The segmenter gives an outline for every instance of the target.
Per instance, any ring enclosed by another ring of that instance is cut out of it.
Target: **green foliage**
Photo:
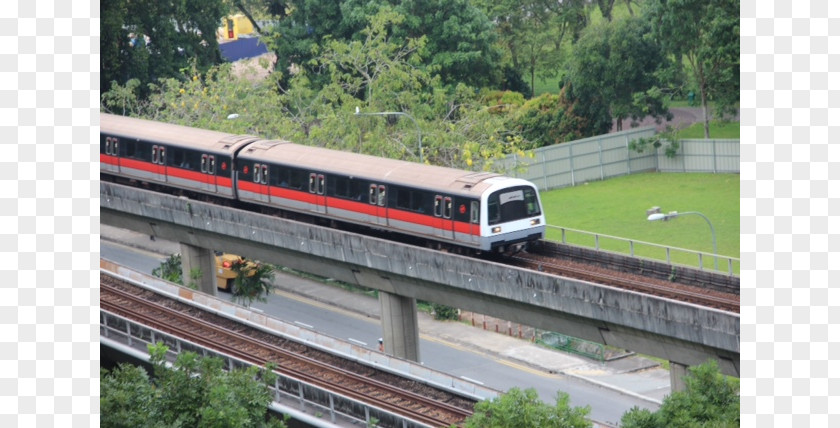
[[[326,3],[313,0],[295,0],[288,3],[292,12],[289,19],[284,19],[264,31],[268,45],[278,56],[278,70],[286,70],[294,63],[304,68],[314,76],[319,70],[318,65],[310,61],[318,56],[318,50],[324,47],[323,40],[334,41],[344,44],[363,39],[362,31],[369,23],[369,18],[385,11],[390,11],[404,17],[401,21],[392,23],[389,30],[394,44],[403,46],[409,38],[417,40],[424,36],[430,40],[422,55],[423,61],[416,66],[431,75],[438,74],[447,85],[461,82],[477,86],[496,84],[502,80],[500,55],[493,46],[494,35],[492,23],[467,0],[437,0],[421,2],[407,2],[392,0],[375,0],[371,1],[353,0]],[[320,88],[320,81],[315,86]]]
[[[638,153],[643,153],[649,150],[658,150],[662,145],[664,140],[667,144],[665,147],[665,153],[668,158],[674,158],[679,150],[679,140],[677,139],[676,132],[672,127],[667,126],[665,131],[658,133],[652,137],[644,138],[640,138],[630,141],[628,145],[629,150],[635,151]]]
[[[231,269],[236,275],[232,292],[234,300],[246,306],[250,306],[254,301],[267,302],[266,296],[271,293],[274,287],[271,281],[273,280],[275,270],[273,266],[265,263],[253,262],[241,258],[232,262]]]
[[[659,82],[657,73],[662,68],[665,61],[661,49],[651,38],[647,37],[648,23],[640,18],[629,18],[588,27],[573,48],[573,55],[569,62],[569,81],[577,96],[587,98],[607,106],[611,119],[617,119],[620,129],[621,120],[629,117],[636,121],[647,116],[662,117],[667,119],[671,117],[664,103],[664,94],[657,86]]]
[[[180,76],[180,69],[188,67],[189,61],[194,61],[202,71],[222,61],[215,34],[227,9],[224,0],[185,0],[174,2],[142,2],[123,0],[102,2],[102,72],[100,76],[100,83],[103,93],[108,91],[112,82],[121,84],[135,77],[141,82],[142,99],[146,94],[146,85],[158,79]]]
[[[654,35],[677,60],[673,65],[680,68],[684,57],[693,78],[693,85],[697,88],[704,111],[708,111],[710,101],[716,102],[718,116],[736,111],[740,93],[740,65],[739,0],[650,0],[645,3],[645,20],[651,23]],[[707,114],[705,137],[709,139]]]
[[[100,368],[100,422],[102,427],[122,427],[129,428],[154,426],[154,422],[148,417],[156,410],[155,395],[155,389],[146,371],[140,367],[126,364],[118,366],[110,371]]]
[[[439,320],[458,320],[458,309],[453,307],[435,303],[432,304],[434,312],[434,319]]]
[[[512,122],[516,130],[531,143],[531,148],[541,147],[587,137],[599,133],[598,129],[604,127],[596,124],[589,118],[578,115],[577,103],[567,97],[567,91],[563,90],[559,94],[545,93],[528,101],[520,108],[513,113]]]
[[[527,93],[535,95],[535,83],[537,78],[548,78],[557,76],[566,50],[565,44],[576,39],[586,22],[585,4],[581,1],[570,1],[556,2],[540,0],[478,0],[473,2],[484,11],[495,24],[500,46],[513,69],[520,70],[528,77],[530,86]]]
[[[716,362],[710,361],[701,365],[689,368],[689,375],[685,378],[686,390],[675,392],[665,398],[659,410],[654,412],[645,409],[633,408],[622,417],[622,428],[656,428],[677,427],[699,428],[736,427],[740,426],[740,410],[739,383],[737,379],[723,376],[719,371]]]
[[[482,428],[486,427],[503,428],[577,428],[591,427],[591,423],[586,419],[590,411],[589,406],[583,407],[570,407],[568,394],[559,391],[556,396],[556,402],[554,406],[544,403],[533,388],[529,388],[524,391],[514,387],[502,395],[489,401],[481,401],[475,405],[474,414],[466,419],[463,427],[470,428]]]
[[[152,269],[152,275],[163,279],[167,281],[183,285],[182,274],[181,255],[176,253],[172,255],[163,262],[156,268]]]
[[[218,358],[202,358],[192,352],[179,353],[171,369],[166,366],[167,347],[162,344],[148,345],[154,372],[154,380],[150,379],[144,368],[123,364],[111,371],[101,370],[100,393],[101,422],[103,427],[269,427],[278,428],[285,427],[284,423],[276,419],[267,417],[267,407],[272,399],[268,385],[273,385],[276,378],[273,365],[268,365],[262,370],[256,367],[234,370],[229,372],[224,370],[225,362]]]

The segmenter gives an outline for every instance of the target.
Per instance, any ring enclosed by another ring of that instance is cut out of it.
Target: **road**
[[[590,418],[601,423],[617,424],[623,414],[635,406],[654,410],[658,407],[649,402],[567,376],[546,373],[511,361],[484,354],[477,350],[465,348],[421,333],[421,359],[423,364],[434,369],[482,383],[486,386],[503,391],[517,386],[521,389],[534,388],[545,402],[554,403],[557,390],[569,393],[572,406],[591,406]],[[266,303],[255,302],[252,307],[276,318],[305,327],[330,336],[353,342],[375,350],[382,330],[379,320],[314,301],[286,292],[277,292],[268,298]],[[127,267],[149,274],[165,260],[165,256],[103,240],[100,244],[102,257]],[[231,299],[231,294],[220,291],[218,297]]]

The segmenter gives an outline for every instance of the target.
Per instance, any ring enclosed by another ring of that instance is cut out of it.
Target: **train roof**
[[[447,189],[454,194],[461,194],[476,197],[492,185],[508,178],[496,173],[484,172],[474,172],[359,154],[297,144],[286,141],[270,140],[261,140],[250,145],[241,152],[239,157],[256,161],[277,162],[319,172],[327,172],[352,177],[363,177],[374,182],[398,184],[414,187],[433,189]]]
[[[196,149],[221,151],[231,153],[245,146],[238,156],[257,162],[272,162],[296,166],[315,172],[331,173],[352,177],[363,177],[372,181],[435,190],[446,189],[453,194],[477,197],[489,188],[503,186],[508,179],[512,185],[522,181],[490,172],[475,172],[366,155],[298,144],[280,140],[263,140],[253,136],[232,134],[178,125],[102,113],[100,117],[100,131],[112,135]]]
[[[238,135],[142,119],[102,113],[100,117],[100,131],[112,135],[184,147],[189,148],[228,152],[232,152],[247,143],[258,139],[252,136]]]

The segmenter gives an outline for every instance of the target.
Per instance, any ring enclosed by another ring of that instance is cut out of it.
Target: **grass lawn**
[[[736,258],[740,258],[740,176],[735,174],[675,173],[641,173],[541,193],[548,225],[698,251],[714,253],[711,229],[701,215],[688,214],[665,221],[647,221],[646,209],[659,205],[662,212],[700,212],[708,218],[715,230],[718,254]],[[665,251],[661,248],[637,244],[633,246],[635,255],[665,260]],[[565,241],[577,245],[595,247],[594,236],[567,231]],[[629,253],[629,245],[625,242],[601,237],[598,242],[601,249]],[[697,253],[671,252],[671,260],[676,263],[698,266]],[[561,242],[563,232],[549,226],[546,238]],[[703,257],[704,268],[713,268],[713,259]],[[719,259],[719,269],[725,271],[729,268],[726,259]],[[736,260],[733,264],[733,271],[739,274],[740,267]]]
[[[710,137],[713,139],[740,139],[740,121],[730,121],[726,122],[718,121],[710,121]],[[682,139],[704,139],[705,137],[704,130],[702,122],[698,122],[684,129],[680,130],[677,134],[677,138]]]

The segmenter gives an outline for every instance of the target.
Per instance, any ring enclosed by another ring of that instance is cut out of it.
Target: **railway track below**
[[[277,373],[332,390],[342,395],[405,417],[424,426],[442,426],[459,425],[471,414],[475,401],[422,383],[336,356],[315,348],[267,333],[128,283],[118,278],[103,274],[100,278],[100,307],[104,310],[131,319],[148,326],[253,364],[262,365],[268,362],[277,363]]]

